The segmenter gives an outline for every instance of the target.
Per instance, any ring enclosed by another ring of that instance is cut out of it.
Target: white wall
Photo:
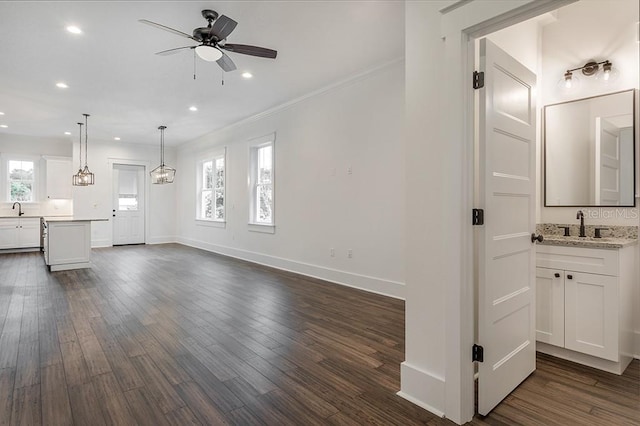
[[[0,133],[0,155],[27,155],[37,160],[39,176],[37,178],[40,191],[35,195],[40,199],[33,203],[23,203],[23,210],[26,215],[40,215],[44,216],[71,215],[73,211],[73,204],[71,200],[49,200],[44,198],[46,180],[45,173],[45,162],[41,156],[72,157],[72,147],[71,140],[40,138]],[[3,176],[0,180],[0,185],[4,185],[0,190],[1,199],[0,204],[0,216],[12,216],[17,213],[12,208],[12,204],[5,202],[6,192],[4,186],[6,182]],[[0,170],[4,170],[1,165]]]
[[[151,170],[159,165],[160,157],[159,145],[147,145],[117,142],[90,141],[88,149],[88,162],[90,170],[95,174],[95,185],[83,187],[75,187],[73,192],[74,216],[82,218],[100,218],[109,219],[108,221],[92,223],[92,247],[109,246],[112,242],[112,171],[110,167],[110,159],[114,162],[148,164]],[[174,184],[158,185],[152,185],[147,182],[148,203],[146,207],[149,211],[147,228],[148,232],[146,243],[159,243],[175,241],[176,207],[176,186],[184,177],[178,168]],[[165,164],[172,166],[176,163],[175,149],[171,148],[165,148]],[[78,144],[73,144],[74,154],[74,170],[78,170]],[[148,169],[145,175],[148,182]]]
[[[404,63],[396,62],[326,91],[222,130],[206,135],[178,149],[178,241],[193,246],[397,297],[404,297],[403,251],[404,247],[404,137],[403,132],[404,100]],[[275,234],[249,231],[248,140],[276,132],[275,153]],[[223,147],[227,147],[226,227],[214,227],[196,220],[196,163],[202,154]],[[352,250],[353,258],[347,258],[347,250]],[[335,257],[330,257],[330,248],[335,249]]]
[[[637,41],[637,25],[639,13],[639,6],[637,0],[616,0],[615,2],[607,1],[582,1],[559,9],[557,13],[557,21],[542,28],[542,47],[541,106],[576,99],[599,95],[639,87],[639,47]],[[601,61],[608,59],[620,70],[619,80],[605,86],[593,78],[583,76],[578,72],[581,82],[580,89],[569,94],[558,91],[556,84],[566,70],[584,65],[590,59]],[[638,208],[625,208],[615,209],[590,207],[585,217],[586,223],[590,225],[618,225],[637,226],[639,222]],[[542,207],[540,221],[544,223],[574,223],[576,208]],[[603,18],[606,14],[607,25],[603,25]]]

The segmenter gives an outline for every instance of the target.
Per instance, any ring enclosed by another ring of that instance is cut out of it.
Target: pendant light
[[[84,113],[85,121],[85,165],[82,171],[83,179],[85,183],[83,185],[93,185],[95,182],[94,178],[94,174],[89,170],[88,165],[87,159],[88,153],[88,117],[91,115]]]
[[[83,123],[77,123],[79,126],[79,169],[77,174],[73,175],[72,182],[73,186],[85,186],[87,185],[84,180],[83,176],[82,161],[82,129]]]
[[[164,126],[159,126],[158,128],[161,132],[161,154],[160,165],[150,172],[150,176],[153,184],[160,184],[173,183],[176,171],[175,169],[165,165],[164,160],[164,130],[168,127]]]

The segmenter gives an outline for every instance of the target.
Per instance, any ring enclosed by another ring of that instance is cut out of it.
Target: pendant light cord
[[[88,120],[89,114],[83,114],[85,117],[85,167],[87,167],[88,163],[87,159],[88,151]]]
[[[82,129],[83,123],[79,123],[81,122],[77,123],[79,126],[79,169],[82,169]]]

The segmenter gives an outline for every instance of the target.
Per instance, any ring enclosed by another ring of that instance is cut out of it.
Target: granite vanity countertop
[[[544,235],[544,241],[536,244],[547,245],[593,248],[616,249],[638,244],[638,239],[625,238],[603,237],[602,238],[586,237],[581,238],[576,236],[567,237],[556,235]]]

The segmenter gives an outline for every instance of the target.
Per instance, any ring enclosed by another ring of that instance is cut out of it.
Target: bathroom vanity
[[[633,305],[634,287],[638,281],[636,267],[638,244],[637,238],[586,238],[545,235],[545,241],[537,245],[536,254],[536,337],[538,351],[621,375],[632,359],[633,349]]]

